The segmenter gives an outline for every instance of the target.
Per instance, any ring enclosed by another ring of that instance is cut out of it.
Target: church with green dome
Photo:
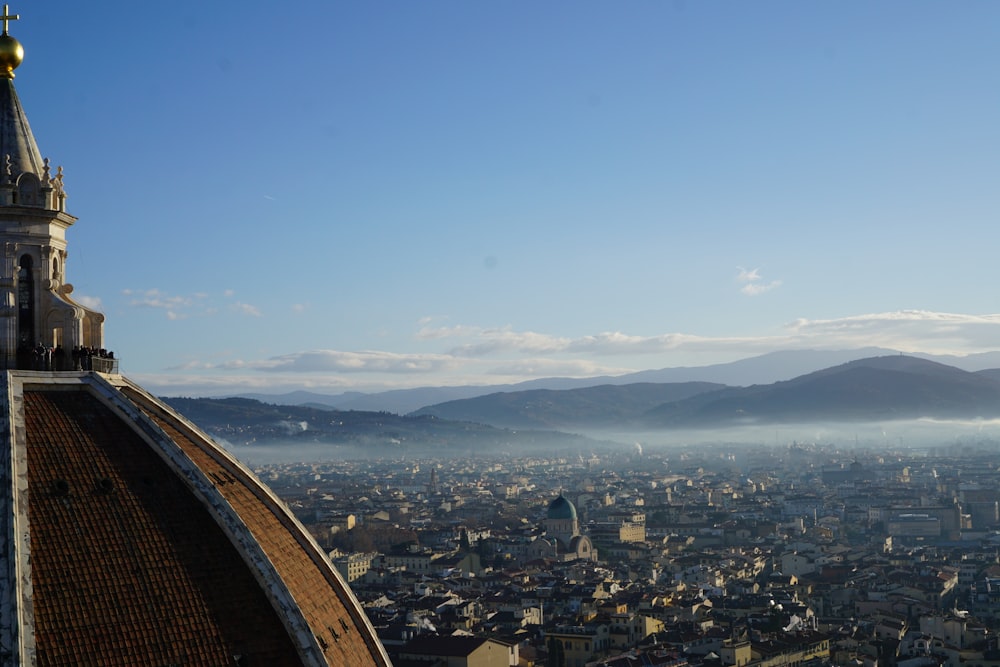
[[[564,496],[560,495],[551,502],[548,508],[547,515],[547,520],[568,520],[577,521],[578,518],[576,509],[572,502],[567,499]]]
[[[580,533],[578,516],[576,506],[561,494],[550,502],[543,524],[545,536],[537,540],[533,550],[538,557],[555,559],[561,561],[586,560],[597,561],[597,553],[589,537]]]

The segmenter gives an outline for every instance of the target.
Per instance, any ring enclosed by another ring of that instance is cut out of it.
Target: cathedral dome
[[[577,512],[575,506],[567,499],[564,496],[560,495],[550,503],[547,512],[547,519],[554,520],[577,519]]]
[[[361,606],[315,542],[281,502],[250,471],[163,402],[120,375],[86,372],[8,371],[0,376],[0,414],[7,435],[0,439],[0,479],[0,539],[5,539],[10,577],[0,581],[0,646],[15,648],[3,665],[66,664],[141,664],[315,666],[356,665],[387,667],[390,662]]]

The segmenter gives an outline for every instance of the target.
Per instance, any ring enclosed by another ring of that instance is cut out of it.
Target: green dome
[[[577,512],[575,507],[571,501],[560,495],[550,503],[547,513],[547,518],[552,520],[577,519]]]

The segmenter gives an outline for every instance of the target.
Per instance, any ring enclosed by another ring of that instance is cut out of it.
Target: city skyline
[[[77,299],[106,313],[106,338],[125,374],[165,396],[307,389],[327,393],[436,385],[501,384],[539,377],[613,375],[646,369],[719,363],[780,349],[882,347],[909,352],[961,355],[997,349],[1000,313],[989,285],[995,278],[1000,140],[994,121],[1000,102],[995,85],[999,8],[989,3],[755,4],[690,3],[410,4],[304,3],[278,12],[259,2],[159,7],[110,2],[99,12],[66,2],[12,7],[10,31],[26,48],[15,83],[43,155],[65,168],[68,212],[80,218],[70,230],[67,275]]]

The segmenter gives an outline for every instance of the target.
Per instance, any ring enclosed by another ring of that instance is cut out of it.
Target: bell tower
[[[14,71],[23,61],[23,48],[19,42],[8,34],[8,23],[20,17],[10,14],[5,3],[0,21],[3,30],[0,36],[0,369],[26,368],[37,370],[74,370],[70,351],[78,348],[103,349],[103,315],[72,300],[72,284],[66,281],[67,246],[66,231],[77,219],[65,212],[66,195],[61,166],[53,174],[48,159],[42,159],[13,84]],[[48,350],[48,361],[39,361],[38,350]],[[52,359],[66,359],[57,363]]]

